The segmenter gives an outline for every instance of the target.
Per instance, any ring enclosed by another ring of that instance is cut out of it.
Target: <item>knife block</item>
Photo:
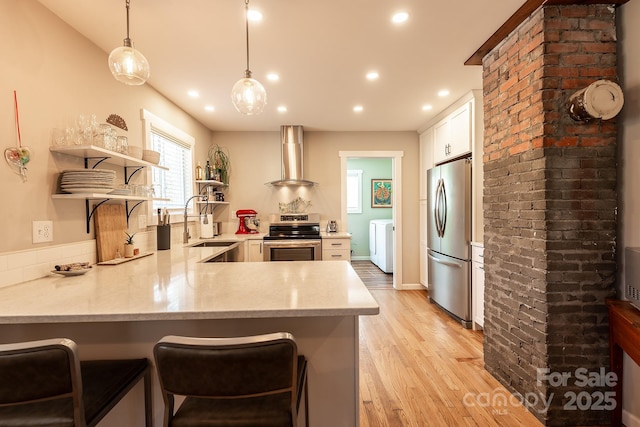
[[[169,250],[171,247],[171,225],[158,225],[157,228],[157,250]]]

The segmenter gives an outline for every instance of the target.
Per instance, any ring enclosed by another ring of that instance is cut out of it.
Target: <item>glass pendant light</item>
[[[233,87],[231,95],[234,106],[241,113],[247,115],[256,115],[262,112],[267,101],[267,97],[265,89],[261,83],[251,77],[251,72],[249,68],[249,41],[248,18],[248,10],[249,0],[245,0],[245,10],[247,66],[243,78],[237,81]]]
[[[132,42],[129,36],[129,18],[130,0],[126,0],[127,35],[124,41],[124,45],[113,50],[109,56],[109,67],[116,80],[128,85],[143,85],[150,76],[150,69],[148,61],[140,52],[133,48]]]

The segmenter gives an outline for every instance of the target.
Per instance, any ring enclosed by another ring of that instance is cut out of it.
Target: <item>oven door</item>
[[[280,240],[264,240],[263,245],[263,261],[312,261],[321,260],[321,239],[298,240],[294,239],[284,239]]]

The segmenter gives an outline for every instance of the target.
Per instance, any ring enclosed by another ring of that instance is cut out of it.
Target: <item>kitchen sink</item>
[[[215,247],[224,248],[215,252],[219,254],[198,261],[202,263],[219,262],[234,262],[243,261],[243,251],[241,251],[241,242],[237,241],[201,241],[188,246],[192,247]]]
[[[193,247],[229,247],[239,242],[211,241],[203,241],[188,246]]]

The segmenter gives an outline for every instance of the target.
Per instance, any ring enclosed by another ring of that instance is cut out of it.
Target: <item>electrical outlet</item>
[[[138,215],[138,228],[141,230],[147,228],[147,216],[142,214],[140,215]]]
[[[33,221],[33,226],[32,243],[40,243],[53,241],[53,228],[52,221]]]

